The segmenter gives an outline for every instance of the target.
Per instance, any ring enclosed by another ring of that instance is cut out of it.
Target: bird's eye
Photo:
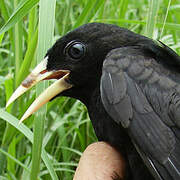
[[[85,52],[86,48],[84,44],[80,42],[73,42],[69,44],[68,44],[65,49],[66,53],[68,53],[69,56],[74,59],[78,59],[82,58],[85,54]]]

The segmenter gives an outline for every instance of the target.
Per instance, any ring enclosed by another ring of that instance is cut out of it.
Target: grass
[[[13,1],[7,0],[0,0],[0,75],[0,174],[0,179],[41,179],[45,180],[54,179],[64,179],[71,180],[80,157],[87,145],[97,140],[95,134],[88,116],[87,109],[78,101],[68,98],[57,98],[28,119],[24,124],[18,125],[18,121],[25,111],[35,98],[48,84],[42,83],[34,89],[24,95],[5,111],[5,105],[8,99],[14,90],[27,75],[34,66],[42,59],[45,54],[47,49],[52,45],[55,40],[69,31],[85,23],[92,22],[101,22],[117,24],[138,33],[151,37],[155,39],[159,39],[179,53],[180,53],[180,2],[167,0],[150,1],[146,0],[139,1],[131,0],[56,0],[26,0],[22,1],[18,0]]]

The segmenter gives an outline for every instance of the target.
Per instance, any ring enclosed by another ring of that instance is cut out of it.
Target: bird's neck
[[[91,97],[87,105],[86,104],[89,114],[89,115],[97,137],[99,141],[104,141],[108,142],[114,146],[118,148],[122,148],[122,150],[124,149],[125,145],[127,142],[127,137],[128,137],[123,128],[112,119],[107,112],[104,107],[101,98],[99,85],[93,92],[91,95]]]

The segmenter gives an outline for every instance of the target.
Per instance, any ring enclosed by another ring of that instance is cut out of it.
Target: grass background
[[[42,83],[34,89],[24,95],[6,110],[5,105],[8,99],[14,90],[27,75],[30,71],[43,57],[47,49],[60,37],[69,31],[85,23],[92,22],[98,22],[111,23],[128,28],[133,31],[152,38],[160,40],[172,48],[178,53],[180,53],[180,0],[143,0],[139,1],[133,0],[20,0],[0,0],[0,179],[24,180],[47,179],[59,179],[68,180],[72,179],[76,166],[81,155],[87,145],[97,140],[95,135],[85,107],[78,101],[68,98],[58,98],[49,103],[34,115],[29,118],[24,124],[18,125],[19,119],[38,94],[47,86],[47,83]]]

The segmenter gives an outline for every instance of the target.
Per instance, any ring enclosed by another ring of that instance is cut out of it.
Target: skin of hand
[[[73,180],[123,180],[123,178],[125,174],[125,161],[121,154],[114,148],[107,143],[105,142],[97,142],[88,146],[81,157],[77,168],[74,176]]]

